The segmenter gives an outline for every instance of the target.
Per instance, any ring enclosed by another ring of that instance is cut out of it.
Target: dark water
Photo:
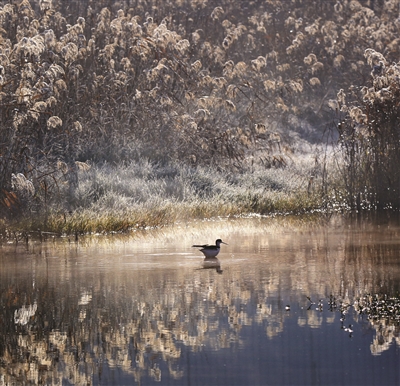
[[[361,221],[330,218],[311,225],[301,221],[260,219],[213,222],[187,226],[129,238],[94,237],[77,243],[61,242],[32,243],[27,246],[3,245],[0,250],[0,385],[36,384],[65,385],[400,385],[399,323],[400,313],[400,226],[395,220]],[[203,265],[202,254],[190,245],[214,241],[218,236],[230,245],[223,245],[217,260]]]

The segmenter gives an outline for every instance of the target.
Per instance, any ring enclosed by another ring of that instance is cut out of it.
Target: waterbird
[[[207,245],[209,244],[201,245],[192,245],[192,247],[196,247],[201,248],[200,250],[204,255],[207,258],[213,258],[217,256],[219,254],[220,250],[220,245],[222,244],[229,245],[220,239],[217,239],[215,243],[215,245]]]

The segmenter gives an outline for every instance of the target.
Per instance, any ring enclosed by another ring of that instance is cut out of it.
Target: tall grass
[[[89,170],[78,170],[75,188],[71,190],[67,183],[58,194],[64,200],[52,202],[45,213],[38,212],[25,221],[23,230],[54,232],[58,234],[72,234],[122,232],[137,229],[163,226],[182,221],[189,221],[193,219],[247,215],[254,213],[262,214],[277,213],[300,213],[318,208],[322,205],[321,194],[321,171],[312,156],[301,156],[297,162],[293,159],[291,164],[280,170],[272,168],[266,169],[262,164],[258,165],[252,173],[229,173],[206,167],[191,167],[181,163],[166,167],[148,161],[134,162],[123,166],[106,164],[92,166]],[[315,175],[315,184],[310,188],[310,175]],[[17,222],[11,229],[21,229],[21,222]]]
[[[371,69],[371,78],[363,87],[354,88],[347,91],[347,95],[342,89],[338,96],[338,106],[343,117],[338,124],[338,130],[340,134],[340,143],[342,150],[343,162],[340,169],[343,177],[343,183],[349,205],[355,209],[385,209],[400,208],[400,94],[399,78],[400,74],[400,63],[389,63],[382,54],[369,48],[365,53],[366,60]]]

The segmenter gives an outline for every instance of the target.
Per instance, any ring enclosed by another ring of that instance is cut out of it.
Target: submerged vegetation
[[[203,0],[95,1],[20,0],[0,2],[0,190],[1,232],[5,234],[16,219],[19,229],[52,231],[62,233],[120,231],[140,227],[163,225],[184,218],[250,213],[295,212],[325,208],[377,208],[400,206],[398,160],[398,66],[392,62],[399,59],[399,1],[315,1],[277,0],[240,2]]]

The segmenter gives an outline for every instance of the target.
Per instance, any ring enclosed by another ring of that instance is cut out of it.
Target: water
[[[3,245],[0,250],[0,385],[24,384],[85,385],[339,385],[400,385],[399,348],[400,227],[397,220],[362,221],[333,217],[310,223],[301,219],[267,219],[227,220],[187,225],[130,237],[95,237],[82,239],[77,243],[66,240],[25,245]],[[192,244],[211,242],[220,237],[230,245],[223,245],[217,261],[210,261],[204,267],[202,256]]]

